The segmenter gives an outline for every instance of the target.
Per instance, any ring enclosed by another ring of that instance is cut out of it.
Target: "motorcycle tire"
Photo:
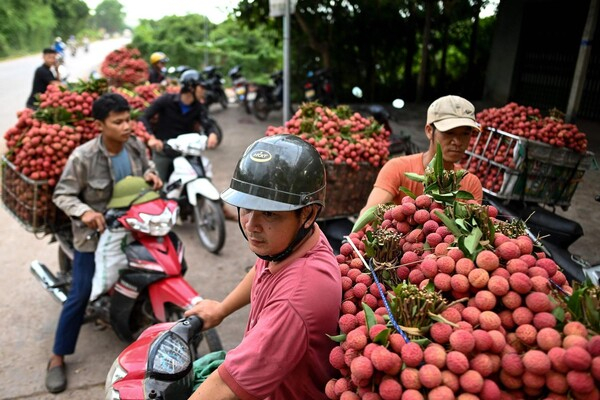
[[[194,209],[194,221],[197,233],[201,243],[209,252],[216,254],[222,249],[225,241],[225,219],[223,210],[220,202],[207,199],[201,196],[197,196],[197,203]]]
[[[253,115],[258,119],[262,121],[266,120],[270,111],[270,107],[267,97],[261,93],[258,93],[257,96],[253,102],[252,109]]]
[[[228,105],[228,101],[229,103],[227,96],[224,91],[221,91],[219,94],[219,103],[223,109],[227,109]]]

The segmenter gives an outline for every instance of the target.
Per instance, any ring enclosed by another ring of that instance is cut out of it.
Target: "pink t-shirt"
[[[394,158],[388,161],[382,168],[379,173],[374,186],[390,193],[394,196],[392,201],[396,204],[400,204],[402,198],[406,195],[398,189],[402,186],[406,187],[417,196],[423,194],[423,184],[412,180],[405,176],[405,172],[410,172],[422,175],[426,172],[423,163],[423,153],[419,153],[412,155]],[[468,173],[461,182],[460,189],[471,193],[478,202],[482,203],[483,194],[481,182],[475,175]],[[455,170],[463,169],[459,164],[455,164]]]
[[[289,257],[275,266],[270,266],[268,262],[258,259],[255,265],[256,273],[251,292],[251,309],[245,335],[240,345],[227,353],[225,361],[218,369],[219,375],[240,399],[298,400],[315,399],[327,399],[324,392],[326,382],[337,374],[329,362],[329,353],[336,344],[327,335],[336,335],[341,301],[341,279],[338,265],[327,240],[315,223],[315,233]]]

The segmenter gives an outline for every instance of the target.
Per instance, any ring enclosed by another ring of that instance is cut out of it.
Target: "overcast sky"
[[[236,0],[118,0],[122,4],[126,15],[125,22],[134,27],[139,19],[148,19],[157,20],[169,15],[185,15],[189,13],[204,15],[208,17],[211,22],[215,23],[219,23],[225,20],[229,11],[239,2]],[[84,0],[90,9],[94,9],[103,0]]]

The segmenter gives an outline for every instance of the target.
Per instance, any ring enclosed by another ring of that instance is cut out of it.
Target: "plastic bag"
[[[92,289],[90,299],[92,301],[96,300],[99,296],[108,291],[117,281],[121,270],[127,268],[127,257],[123,250],[129,238],[131,237],[128,231],[123,229],[113,231],[106,229],[100,236],[97,248],[95,254],[95,271],[92,283]]]

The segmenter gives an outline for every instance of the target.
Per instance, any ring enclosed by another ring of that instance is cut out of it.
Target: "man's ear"
[[[99,120],[95,120],[94,122],[95,124],[102,133],[104,126],[104,122]]]
[[[310,205],[312,206],[305,207],[302,209],[301,218],[302,221],[306,221],[304,224],[304,228],[309,229],[316,220],[317,213],[317,209],[318,205]]]
[[[431,125],[426,125],[425,128],[425,132],[428,139],[430,142],[433,138],[433,129]]]

